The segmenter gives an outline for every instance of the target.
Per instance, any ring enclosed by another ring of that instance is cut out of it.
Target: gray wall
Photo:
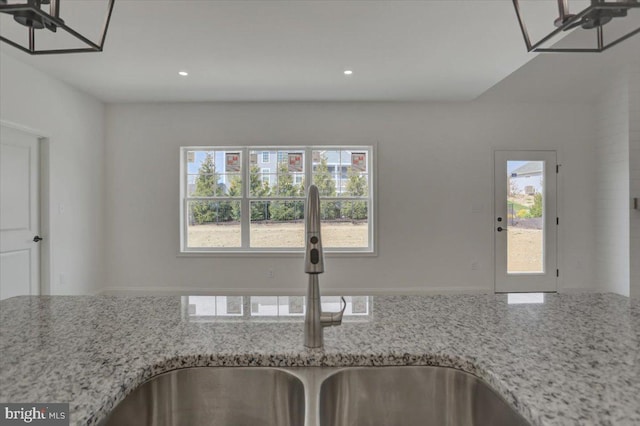
[[[306,285],[301,257],[264,256],[179,257],[179,147],[185,145],[260,145],[344,143],[378,143],[378,257],[327,258],[327,271],[322,277],[322,287],[330,293],[430,292],[493,291],[493,166],[492,149],[557,149],[563,172],[559,179],[559,215],[566,218],[559,230],[560,289],[595,289],[595,212],[594,108],[588,105],[532,105],[384,103],[208,103],[199,104],[120,104],[107,107],[106,174],[106,292],[208,293],[250,291],[254,293],[302,293]],[[270,268],[276,273],[272,280],[266,276]],[[478,262],[478,270],[472,270],[471,262]]]
[[[597,146],[597,194],[596,201],[597,221],[596,236],[597,280],[601,289],[629,296],[640,296],[640,212],[632,209],[632,199],[640,196],[640,66],[629,66],[622,69],[612,79],[608,90],[604,92],[599,103],[598,135]]]
[[[597,273],[598,283],[606,290],[629,296],[629,125],[629,100],[627,80],[623,73],[613,79],[610,88],[604,92],[599,107],[598,125],[596,206],[597,216],[596,240],[597,246]]]
[[[36,133],[49,139],[49,180],[50,194],[49,207],[51,228],[47,238],[52,248],[50,255],[50,285],[52,294],[84,294],[98,292],[102,286],[104,249],[104,118],[104,105],[95,99],[5,54],[0,52],[0,120],[31,129]]]

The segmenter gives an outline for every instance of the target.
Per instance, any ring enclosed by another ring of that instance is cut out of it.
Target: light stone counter
[[[439,365],[462,369],[484,379],[534,425],[640,425],[640,301],[609,294],[586,294],[578,295],[547,295],[544,304],[508,304],[506,295],[422,296],[375,296],[370,321],[348,322],[340,327],[325,329],[325,350],[308,350],[302,346],[302,321],[195,321],[187,315],[180,297],[17,297],[0,302],[0,402],[70,402],[72,425],[97,424],[128,393],[152,376],[177,368],[201,366],[329,366]]]

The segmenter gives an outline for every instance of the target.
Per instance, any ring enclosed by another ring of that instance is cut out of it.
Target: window
[[[271,185],[270,176],[270,169],[268,168],[262,168],[261,171],[261,176],[262,182],[266,184],[267,185]]]
[[[307,181],[315,184],[320,189],[323,244],[326,252],[369,253],[374,252],[373,183],[374,148],[370,146],[344,147],[277,147],[271,148],[233,147],[182,147],[181,152],[181,253],[197,252],[301,252],[304,248],[304,213]],[[261,167],[258,163],[272,158],[278,160],[269,167]]]

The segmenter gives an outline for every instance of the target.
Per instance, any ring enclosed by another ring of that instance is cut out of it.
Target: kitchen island
[[[0,402],[70,402],[71,425],[96,425],[131,391],[153,376],[179,368],[209,366],[277,366],[281,367],[438,365],[460,369],[482,378],[534,425],[640,425],[640,301],[612,294],[546,294],[543,303],[509,304],[506,295],[414,296],[379,296],[372,298],[370,313],[364,320],[346,321],[342,326],[325,329],[325,348],[312,350],[303,347],[302,319],[276,320],[246,318],[207,321],[189,314],[187,297],[54,296],[50,297],[18,297],[0,301]]]

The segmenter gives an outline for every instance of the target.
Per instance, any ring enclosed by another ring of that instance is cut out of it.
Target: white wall
[[[597,150],[597,171],[596,201],[597,223],[596,233],[597,255],[597,280],[604,290],[629,296],[629,121],[629,98],[627,80],[623,73],[612,79],[612,83],[602,96],[599,106]]]
[[[301,257],[179,257],[179,147],[183,145],[378,143],[378,183],[379,223],[378,256],[366,258],[327,258],[327,271],[322,277],[322,288],[332,293],[367,292],[493,291],[493,219],[492,208],[493,168],[492,148],[527,149],[557,149],[563,166],[560,181],[560,216],[565,217],[560,228],[561,290],[594,288],[595,200],[594,109],[585,105],[520,105],[385,103],[230,103],[226,104],[124,104],[107,106],[106,171],[106,291],[199,293],[238,291],[295,293],[305,291],[306,283]],[[276,271],[274,279],[267,279],[267,268]],[[473,261],[478,261],[479,270],[470,269]]]
[[[629,125],[629,145],[630,197],[640,199],[640,65],[630,68],[629,79],[629,116],[630,120]],[[640,210],[631,210],[630,215],[630,265],[631,269],[630,274],[630,292],[632,297],[640,297]]]
[[[52,245],[50,260],[51,294],[78,294],[95,293],[101,288],[103,275],[104,205],[104,105],[93,98],[5,54],[0,52],[0,119],[32,129],[49,139],[50,163],[50,235],[44,235]]]

